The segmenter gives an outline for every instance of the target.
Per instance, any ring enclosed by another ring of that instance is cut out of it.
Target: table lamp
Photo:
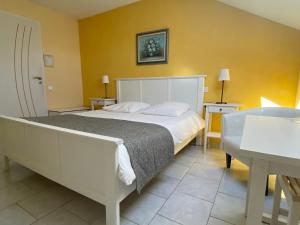
[[[223,98],[224,86],[225,81],[229,81],[230,80],[230,76],[229,69],[225,68],[223,70],[222,68],[219,75],[219,79],[217,80],[222,81],[222,86],[221,101],[219,102],[216,103],[218,104],[227,104],[227,102],[223,102]]]
[[[108,97],[107,92],[107,86],[109,83],[109,76],[107,75],[103,75],[102,78],[102,82],[105,86],[105,99],[109,98]]]

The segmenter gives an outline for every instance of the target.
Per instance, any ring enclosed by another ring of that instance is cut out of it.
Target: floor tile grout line
[[[17,202],[13,202],[15,203],[12,203],[8,205],[3,208],[0,208],[0,212],[1,212],[7,209],[12,206],[17,204]]]
[[[173,191],[170,194],[163,204],[157,211],[157,212],[153,217],[149,223],[150,225],[151,223],[154,219],[156,216],[157,215],[163,216],[164,215],[162,215],[159,213],[161,209],[165,206],[166,203],[170,198],[176,190],[179,185],[181,184],[184,177],[187,173],[189,169],[184,173],[184,174],[178,183],[175,187]],[[165,218],[166,218],[177,223],[179,222],[173,220],[169,218],[164,216],[164,219]]]
[[[231,197],[232,197],[240,199],[245,201],[247,199],[240,196],[235,195],[221,191],[219,191],[217,192]],[[224,177],[227,175],[225,175],[227,171],[231,170],[235,170],[232,168],[229,169],[225,168],[224,173]]]
[[[179,222],[172,219],[168,217],[161,214],[160,215],[160,210],[164,207],[166,203],[170,198],[176,190],[178,185],[182,182],[180,181],[176,186],[172,192],[161,207],[160,208],[152,219],[149,224],[151,224],[151,223],[154,219],[156,215],[162,216],[163,217],[167,219],[175,222],[179,224],[182,224],[180,223]]]
[[[0,212],[14,205],[19,203],[20,202],[24,200],[28,197],[32,195],[34,195],[34,193],[29,193],[31,194],[27,193],[29,194],[27,195],[23,198],[19,199],[21,200],[15,201],[0,209]],[[21,184],[30,190],[29,192],[31,192],[31,190],[29,188],[19,181],[15,183],[14,182],[14,186],[15,184],[19,184],[20,183]],[[11,183],[10,185],[12,185]]]
[[[75,197],[73,198],[61,205],[52,210],[46,214],[39,218],[36,219],[38,220],[33,223],[30,224],[33,224],[39,221],[53,213],[57,210],[61,209],[62,208],[67,204],[74,200],[75,198]]]
[[[214,201],[212,202],[206,199],[195,196],[188,193],[187,193],[180,191],[176,191],[178,192],[186,195],[193,198],[204,201],[213,205],[214,203]]]
[[[232,223],[219,218],[212,216],[210,216],[210,217],[221,221],[227,223],[231,225],[236,225]]]
[[[18,202],[15,204],[19,207],[31,216],[35,219],[34,223],[35,222],[38,220],[31,212],[26,209],[21,205],[20,206],[19,202]]]
[[[188,169],[185,173],[183,177],[181,178],[179,183],[178,183],[173,191],[169,196],[161,207],[152,219],[149,224],[151,224],[151,223],[157,214],[166,218],[177,223],[178,223],[178,222],[171,219],[160,214],[159,212],[164,206],[169,199],[177,189],[180,184],[182,183],[183,179],[188,173],[192,166],[195,164],[201,164],[198,162],[194,161],[191,166],[191,167],[188,167],[186,166]],[[221,181],[224,175],[224,169],[223,167],[222,175],[219,182],[218,189],[216,194],[216,196],[220,187]],[[209,216],[210,217],[213,206],[214,206],[215,201],[215,199],[213,203],[206,200],[203,200],[212,204],[212,208],[211,208]],[[191,197],[196,198],[193,196],[189,195],[185,193],[182,194],[185,194]],[[207,224],[209,220],[209,218],[208,217],[208,219]],[[202,154],[206,154],[204,153],[202,152]],[[202,200],[204,199],[199,199]],[[200,149],[199,151],[201,151]]]
[[[239,199],[245,201],[245,199],[237,196],[235,196],[231,194],[225,193],[221,191],[219,190],[221,189],[219,189],[221,185],[227,169],[225,167],[224,169],[221,181],[220,182],[219,188],[218,189],[217,194],[219,193],[227,196]],[[225,222],[232,225],[236,225],[232,223],[223,219],[215,217],[216,216],[212,216],[210,213],[210,217],[214,218],[221,221]]]
[[[188,173],[188,172],[191,168],[193,165],[197,162],[193,162],[190,168],[186,166],[188,169],[185,173],[183,177],[180,180],[180,181],[176,186],[169,196],[164,203],[160,208],[152,219],[149,223],[150,225],[151,223],[154,219],[156,215],[159,215],[164,217],[165,218],[180,224],[179,222],[167,217],[162,215],[159,213],[162,208],[163,208],[166,203],[177,189],[180,184],[182,183],[183,179]],[[212,204],[212,208],[214,204],[206,200],[200,199],[201,200],[208,202]],[[188,195],[191,197],[194,197],[190,195]],[[201,149],[198,150],[201,151]],[[203,151],[202,154],[204,154]],[[181,193],[180,191],[179,193]],[[184,194],[186,194],[185,192]],[[223,177],[223,174],[222,175]]]
[[[185,194],[191,197],[205,201],[209,203],[212,203],[213,206],[215,201],[216,196],[219,191],[220,185],[224,175],[224,167],[222,170],[222,174],[218,180],[216,178],[215,180],[218,184],[218,186],[215,197],[213,202],[210,201],[206,199],[199,197],[191,195],[191,194],[179,191],[178,192]],[[201,176],[197,176],[190,173],[189,172],[192,167],[193,166],[191,166],[182,179],[183,181],[183,178],[187,175],[192,176],[198,178],[204,178],[205,180],[205,177]],[[200,164],[200,163],[195,161],[195,162],[192,163],[194,164]],[[205,154],[204,152],[203,154]],[[177,187],[176,188],[177,190]]]
[[[222,193],[221,194],[236,198],[241,199],[239,200],[244,200],[245,202],[246,198],[244,198],[228,193],[226,193],[222,191],[218,191],[218,193]]]
[[[160,214],[155,214],[160,216],[175,223],[179,225],[185,225],[177,221],[172,219]]]
[[[140,225],[139,224],[131,220],[124,217],[123,218],[136,225]],[[120,219],[121,221],[121,217],[120,215]]]
[[[197,199],[208,202],[208,203],[212,203],[213,205],[214,201],[212,201],[196,196],[177,190],[177,192],[184,194]],[[172,192],[167,198],[159,195],[155,193],[149,191],[145,191],[145,192],[156,196],[157,197],[162,198],[166,200],[168,200],[168,198],[174,193]],[[195,176],[187,173],[183,176],[182,180],[176,179],[180,182],[176,185],[175,190],[176,190],[178,186],[182,183],[182,181],[186,175],[192,176],[196,178],[199,178],[199,176]],[[220,182],[220,181],[216,180],[214,181],[219,184]],[[220,180],[222,179],[222,175],[220,179]],[[217,190],[216,195],[218,192]],[[166,176],[165,174],[164,176]],[[171,178],[173,178],[172,176]],[[219,187],[219,185],[217,186]]]
[[[223,178],[225,173],[225,169],[223,167],[223,171],[222,176],[220,180],[218,188],[216,194],[212,207],[210,211],[208,221],[207,220],[207,225],[208,225],[209,221],[209,218],[213,216],[211,216],[213,208],[214,207],[217,196],[218,195],[221,184]]]
[[[64,209],[65,210],[74,216],[85,222],[90,225],[91,224],[94,222],[96,221],[94,221],[90,222],[83,218],[78,215],[67,208],[65,208],[65,206],[66,204],[59,208],[60,209]],[[67,203],[67,204],[71,202],[74,200],[73,198],[73,200]]]

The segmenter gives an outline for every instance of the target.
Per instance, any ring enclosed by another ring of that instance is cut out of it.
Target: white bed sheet
[[[162,126],[169,130],[173,138],[175,146],[183,142],[188,138],[198,133],[205,125],[204,121],[197,113],[193,111],[189,111],[178,117],[174,117],[151,115],[147,115],[139,113],[120,113],[112,112],[101,110],[96,110],[92,111],[76,113],[73,114],[89,117],[117,119],[139,122],[157,124]],[[119,179],[127,185],[131,185],[135,181],[136,177],[130,162],[130,158],[125,145],[121,144],[118,146],[119,156]]]

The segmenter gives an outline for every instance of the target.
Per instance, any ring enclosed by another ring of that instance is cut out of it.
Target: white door
[[[40,26],[37,22],[1,11],[0,12],[0,114],[18,117],[25,117],[42,116],[47,115],[47,107],[44,89],[44,76],[43,59]]]

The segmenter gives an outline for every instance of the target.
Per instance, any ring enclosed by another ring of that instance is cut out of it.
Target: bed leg
[[[106,224],[109,225],[120,225],[120,211],[119,202],[111,202],[107,204],[106,205]]]
[[[9,170],[10,166],[9,168],[9,158],[6,156],[4,156],[4,169],[5,171]]]

